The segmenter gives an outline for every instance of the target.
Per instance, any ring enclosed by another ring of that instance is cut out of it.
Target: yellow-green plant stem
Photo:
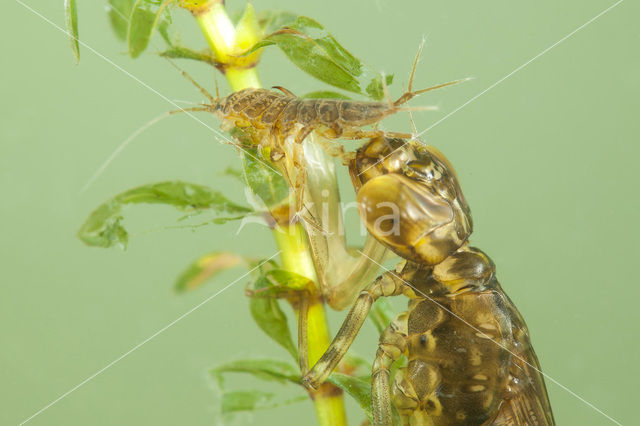
[[[195,17],[213,53],[219,68],[225,75],[233,92],[246,88],[257,88],[261,87],[255,67],[260,57],[260,52],[258,51],[246,56],[241,55],[261,39],[260,29],[257,23],[253,7],[249,4],[236,28],[227,14],[223,2],[213,0],[207,5],[200,5]]]
[[[261,39],[261,35],[252,6],[248,5],[244,15],[236,28],[228,17],[223,3],[219,0],[202,1],[190,0],[181,0],[181,6],[192,11],[212,50],[218,63],[218,68],[223,72],[233,91],[237,91],[246,88],[257,88],[261,86],[255,67],[260,55],[259,51],[247,56],[239,55]],[[317,278],[304,229],[299,223],[283,226],[277,226],[273,231],[276,244],[281,251],[281,258],[284,269],[306,277],[317,284]],[[317,289],[313,288],[311,292],[307,317],[307,352],[309,365],[313,365],[322,355],[330,344],[330,335],[326,318],[325,306]],[[346,414],[342,392],[333,385],[326,383],[317,390],[309,393],[313,399],[319,426],[346,426]]]
[[[316,273],[311,259],[309,255],[307,239],[304,229],[299,223],[286,226],[277,226],[273,231],[274,238],[278,247],[281,251],[282,265],[284,269],[306,277],[317,283]],[[310,295],[311,302],[309,308],[308,327],[308,339],[309,341],[307,350],[309,364],[312,365],[322,356],[328,346],[330,338],[326,324],[326,319],[322,307],[322,303],[318,301],[318,293]]]
[[[274,228],[273,232],[276,243],[281,252],[282,265],[284,269],[304,276],[317,283],[317,278],[314,266],[310,254],[306,234],[303,227],[299,223]],[[324,354],[330,343],[330,337],[325,311],[325,306],[316,288],[312,288],[309,298],[309,303],[307,315],[307,355],[309,365],[313,365]],[[334,425],[339,426],[346,425],[346,415],[342,393],[332,385],[327,383],[311,394],[315,407],[319,425],[324,426]]]
[[[261,86],[255,67],[250,68],[242,69],[235,69],[231,68],[226,70],[226,74],[225,75],[230,85],[232,91],[236,91],[241,90],[245,88],[260,88]]]

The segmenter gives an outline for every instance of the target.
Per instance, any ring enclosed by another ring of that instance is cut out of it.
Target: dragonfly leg
[[[372,401],[374,421],[374,426],[391,426],[393,423],[390,386],[390,369],[393,363],[406,351],[407,345],[407,314],[403,313],[398,316],[381,335],[372,370]]]
[[[326,351],[309,372],[304,376],[303,381],[304,385],[309,388],[315,389],[325,381],[346,353],[357,335],[368,314],[373,303],[380,297],[400,295],[406,285],[395,274],[385,273],[377,278],[368,289],[362,291],[349,312],[337,334]]]

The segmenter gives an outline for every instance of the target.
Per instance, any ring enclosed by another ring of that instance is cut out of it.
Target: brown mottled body
[[[553,416],[539,362],[530,341],[529,332],[523,318],[506,294],[513,332],[513,354],[507,391],[503,399],[503,403],[497,416],[492,423],[497,426],[536,425],[553,424]]]
[[[350,139],[361,139],[386,136],[400,138],[410,138],[412,134],[374,130],[363,130],[362,126],[375,125],[383,119],[400,111],[435,109],[431,107],[401,107],[417,95],[433,90],[455,84],[464,80],[455,80],[416,91],[412,90],[413,80],[420,53],[422,49],[422,44],[414,60],[407,91],[394,102],[389,98],[385,85],[384,89],[388,102],[374,102],[326,99],[301,99],[282,87],[275,86],[280,92],[257,88],[247,88],[233,93],[223,98],[212,96],[184,71],[180,70],[182,74],[208,98],[211,103],[182,111],[207,111],[216,114],[222,122],[222,128],[227,130],[235,128],[243,132],[242,142],[248,142],[268,150],[263,150],[279,168],[295,192],[299,213],[303,206],[304,185],[306,180],[304,154],[301,144],[310,133],[315,132],[320,138],[333,139],[339,138]],[[330,155],[340,155],[344,153],[340,150],[334,151],[327,150]]]
[[[489,258],[479,250],[465,246],[451,255],[455,259],[446,265],[427,266],[408,262],[397,275],[402,285],[411,287],[403,292],[411,298],[408,313],[395,323],[406,343],[407,366],[399,369],[391,386],[391,399],[399,414],[410,421],[412,425],[550,425],[554,424],[538,362],[530,342],[526,326],[516,308],[505,294],[495,277],[495,269]],[[388,351],[382,338],[382,354],[377,357],[382,359]]]
[[[213,112],[217,113],[221,120],[239,128],[251,128],[258,136],[257,144],[266,139],[275,138],[280,141],[292,135],[299,144],[311,131],[320,131],[323,136],[332,139],[340,137],[359,139],[372,136],[371,132],[361,132],[359,128],[368,125],[374,124],[399,111],[400,107],[394,103],[376,102],[364,102],[329,99],[301,99],[286,92],[280,93],[264,89],[255,89],[249,88],[234,93],[220,100],[213,108]],[[401,98],[403,104],[408,99]]]
[[[381,336],[372,371],[372,390],[374,425],[391,426],[393,421],[392,405],[407,426],[489,425],[548,426],[555,424],[538,361],[532,347],[524,320],[496,280],[494,263],[480,250],[470,247],[467,240],[473,230],[470,212],[450,163],[436,149],[411,141],[378,138],[371,141],[358,151],[350,167],[353,183],[357,190],[360,214],[370,234],[406,260],[393,271],[383,274],[359,296],[327,351],[304,378],[305,384],[313,389],[325,380],[346,352],[364,321],[374,301],[380,297],[402,295],[410,299],[408,311],[397,316]],[[404,356],[408,362],[391,377],[391,366]],[[391,215],[380,205],[385,202],[399,207],[398,215]]]
[[[271,159],[279,168],[295,192],[298,212],[302,210],[304,201],[304,186],[306,179],[305,163],[302,142],[312,131],[322,138],[333,139],[339,138],[356,139],[385,135],[410,138],[409,134],[376,130],[364,131],[361,127],[377,123],[386,117],[403,109],[399,106],[423,91],[405,93],[397,102],[364,102],[329,99],[302,99],[281,88],[282,93],[263,89],[248,88],[234,93],[213,103],[208,108],[220,118],[224,128],[236,128],[244,131],[256,145],[267,148]]]

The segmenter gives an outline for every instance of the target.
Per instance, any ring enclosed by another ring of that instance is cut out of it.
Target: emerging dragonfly
[[[306,387],[317,388],[327,378],[345,354],[356,336],[374,301],[381,297],[404,295],[410,299],[408,311],[397,316],[381,336],[372,371],[372,394],[375,425],[390,426],[393,421],[392,403],[406,425],[555,425],[542,374],[523,318],[497,281],[493,262],[480,250],[469,246],[468,239],[472,231],[472,218],[453,168],[442,154],[415,141],[377,137],[358,150],[350,165],[351,176],[356,190],[360,213],[370,234],[405,260],[394,270],[382,274],[357,298],[338,333],[325,353],[304,378]],[[391,384],[391,368],[404,354],[407,365],[399,368]],[[389,214],[389,205],[398,206],[398,215]]]

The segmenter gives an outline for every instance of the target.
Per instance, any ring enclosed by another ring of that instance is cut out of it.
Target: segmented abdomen
[[[511,331],[508,319],[504,312],[504,303],[500,294],[490,289],[480,292],[468,292],[456,296],[421,300],[410,312],[408,323],[409,350],[406,374],[413,386],[420,405],[427,412],[435,426],[468,425],[486,425],[496,414],[501,404],[508,378],[511,360],[510,353],[502,348],[510,345]]]
[[[302,99],[282,93],[273,92],[265,89],[245,89],[234,93],[223,99],[216,110],[221,111],[223,120],[243,120],[257,129],[276,128],[286,133],[298,125],[317,127],[326,127],[339,131],[346,128],[363,126],[377,122],[390,113],[389,104],[378,102],[357,102],[344,100],[326,99]]]

